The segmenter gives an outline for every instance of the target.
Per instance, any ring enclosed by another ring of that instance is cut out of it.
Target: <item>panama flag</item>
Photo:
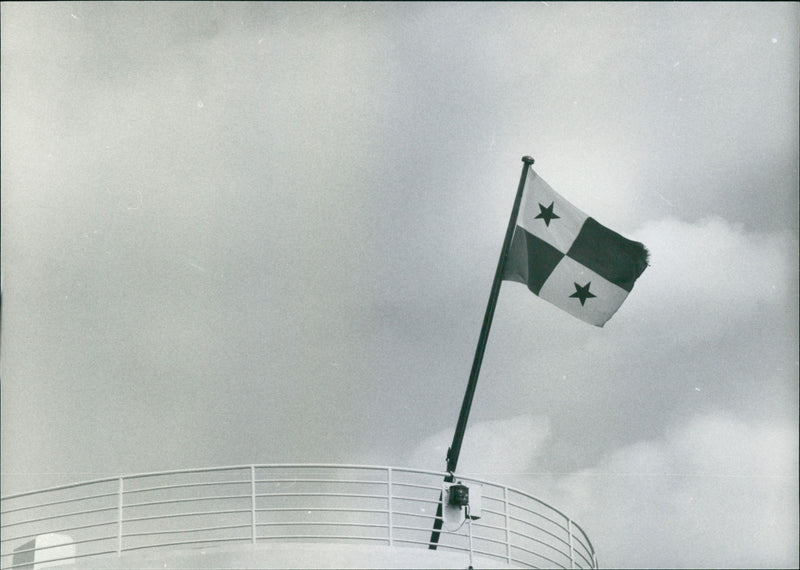
[[[629,240],[602,225],[575,207],[558,194],[530,168],[528,174],[517,220],[502,279],[523,283],[535,294],[586,322],[602,327],[618,309],[648,264],[648,252],[643,244]]]

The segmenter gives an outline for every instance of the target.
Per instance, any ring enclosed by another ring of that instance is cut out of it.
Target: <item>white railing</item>
[[[33,539],[46,534],[68,535],[75,550],[67,559],[121,555],[133,551],[191,545],[221,545],[226,543],[311,542],[365,543],[428,548],[445,473],[399,468],[351,465],[305,464],[301,465],[251,465],[150,473],[96,480],[10,496],[2,498],[2,524],[0,528],[0,568],[26,568],[34,554],[58,561],[64,546],[42,546]],[[462,481],[482,484],[482,517],[455,531],[441,530],[438,549],[461,551],[524,567],[597,568],[597,561],[591,542],[580,526],[556,509],[522,491],[484,481],[459,477]]]

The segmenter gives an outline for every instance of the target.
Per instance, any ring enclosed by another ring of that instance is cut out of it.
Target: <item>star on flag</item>
[[[589,282],[585,285],[581,287],[578,283],[574,283],[576,290],[570,297],[579,299],[582,306],[584,306],[587,299],[590,298],[595,298],[596,296],[589,291],[590,285],[591,287],[591,282]]]
[[[590,324],[602,327],[619,308],[648,264],[648,252],[643,244],[629,240],[607,228],[582,212],[558,194],[530,168],[526,182],[516,224],[502,279],[525,283],[533,293]]]
[[[560,218],[560,216],[556,215],[553,211],[554,202],[551,201],[550,205],[546,207],[540,203],[539,206],[540,210],[540,214],[535,217],[535,219],[543,219],[546,226],[549,226],[551,220]]]

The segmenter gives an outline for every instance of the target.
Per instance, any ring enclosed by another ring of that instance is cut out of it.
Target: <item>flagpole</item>
[[[522,161],[524,162],[518,188],[491,290],[477,346],[469,379],[453,439],[447,454],[447,471],[446,482],[453,482],[456,468],[471,406],[496,305],[505,268],[507,256],[509,252],[529,168],[534,163],[534,159],[529,156],[523,156]],[[442,524],[442,495],[440,494],[439,502],[433,530],[430,541],[429,549],[436,549]]]

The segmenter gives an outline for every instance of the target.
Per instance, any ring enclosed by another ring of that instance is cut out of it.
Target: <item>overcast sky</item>
[[[617,314],[601,329],[585,324],[509,281],[502,286],[459,466],[460,472],[525,489],[569,514],[587,530],[605,567],[798,567],[798,64],[800,8],[797,3],[319,3],[91,3],[2,3],[2,29],[2,495],[86,479],[156,470],[257,463],[345,462],[443,470],[525,154],[535,157],[535,170],[576,207],[651,250],[650,264]]]

